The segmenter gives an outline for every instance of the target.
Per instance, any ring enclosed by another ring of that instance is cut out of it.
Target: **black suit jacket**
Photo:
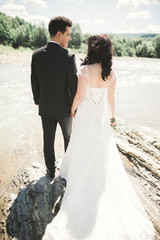
[[[70,115],[71,107],[76,91],[77,87],[77,70],[75,60],[75,55],[69,53],[67,49],[62,48],[59,44],[50,42],[47,45],[35,51],[32,56],[31,71],[31,85],[35,104],[38,105],[39,103],[39,113],[42,117],[51,118],[59,118],[64,117]]]

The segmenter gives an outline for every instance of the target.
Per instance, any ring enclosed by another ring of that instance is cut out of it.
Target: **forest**
[[[47,29],[43,23],[37,26],[25,21],[24,19],[17,17],[17,16],[13,18],[4,14],[4,13],[0,12],[0,44],[7,46],[11,46],[16,49],[20,47],[36,49],[45,45],[49,39],[49,35]],[[154,58],[160,58],[160,34],[127,34],[129,35],[107,33],[112,40],[114,51],[115,56],[145,57]],[[85,53],[87,49],[87,40],[91,33],[83,34],[79,24],[73,24],[71,34],[71,40],[68,47],[75,51],[79,53]]]

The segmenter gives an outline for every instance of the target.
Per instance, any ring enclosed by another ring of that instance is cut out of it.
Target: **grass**
[[[16,49],[11,46],[5,46],[1,44],[0,45],[0,54],[7,55],[15,54],[28,53],[32,53],[33,51],[33,50],[29,48],[25,48],[21,46],[20,47]],[[86,53],[86,45],[83,46],[82,44],[81,48],[68,48],[68,49],[71,53],[83,55]]]
[[[23,52],[21,53],[29,53],[33,51],[32,49],[28,48],[20,47],[16,49],[11,46],[5,46],[1,44],[0,45],[0,54],[6,54],[6,55],[19,53]]]

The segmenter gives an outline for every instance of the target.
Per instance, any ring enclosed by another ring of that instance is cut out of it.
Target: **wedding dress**
[[[110,125],[109,114],[109,106],[107,102],[107,92],[108,88],[91,88],[87,82],[84,97],[77,110],[73,126],[71,138],[65,155],[60,168],[60,176],[66,179],[67,183],[66,189],[61,204],[61,208],[53,220],[47,226],[42,240],[150,240],[154,239],[154,227],[147,214],[132,185],[126,172],[115,142],[113,129]],[[87,65],[83,66],[79,75],[83,76],[85,81],[89,73]]]

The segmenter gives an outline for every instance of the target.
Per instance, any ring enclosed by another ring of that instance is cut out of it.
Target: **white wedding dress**
[[[154,240],[154,227],[148,216],[131,183],[124,167],[114,139],[114,132],[110,125],[109,114],[109,107],[107,101],[107,88],[92,88],[86,83],[85,95],[77,110],[73,126],[71,138],[65,155],[60,168],[60,176],[66,179],[67,183],[66,189],[61,204],[61,208],[53,220],[47,226],[42,240]],[[88,69],[85,65],[81,70],[80,74],[86,79],[88,75]],[[85,68],[86,73],[83,72]]]

